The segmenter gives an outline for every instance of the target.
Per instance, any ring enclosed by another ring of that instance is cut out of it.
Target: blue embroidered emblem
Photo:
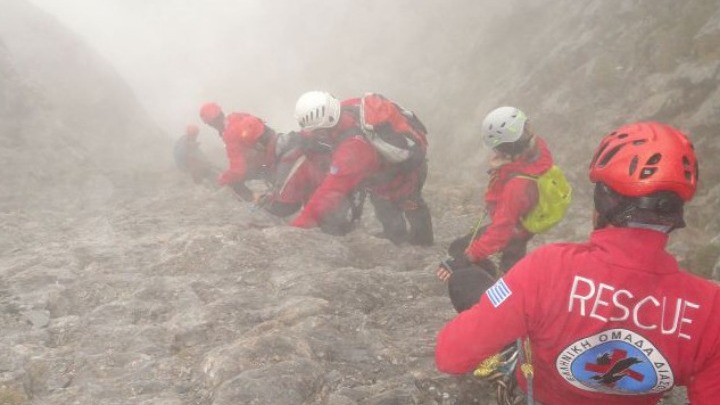
[[[674,384],[674,375],[667,360],[653,344],[640,334],[624,329],[611,329],[576,341],[560,353],[556,360],[556,369],[569,384],[586,391],[626,395],[643,395],[659,393],[670,389]]]

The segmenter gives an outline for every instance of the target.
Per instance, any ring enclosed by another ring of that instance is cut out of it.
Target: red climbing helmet
[[[186,128],[186,134],[192,137],[194,137],[198,135],[199,133],[199,129],[197,125],[193,124],[189,124]]]
[[[684,202],[691,200],[696,190],[698,178],[698,164],[693,145],[684,133],[668,125],[657,122],[640,122],[623,126],[605,137],[596,150],[591,161],[589,177],[593,183],[601,182],[619,194],[630,197],[640,197],[663,191],[675,192]]]
[[[209,102],[201,106],[200,113],[200,117],[207,125],[216,120],[224,114],[220,106],[216,103],[212,102]]]

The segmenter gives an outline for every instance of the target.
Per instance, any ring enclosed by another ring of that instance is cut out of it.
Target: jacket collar
[[[593,231],[590,238],[590,245],[600,251],[600,260],[613,265],[660,274],[674,273],[678,271],[678,264],[676,259],[665,250],[669,236],[665,233],[651,229],[637,228],[618,228],[610,227]]]
[[[547,171],[553,164],[553,158],[544,140],[536,135],[536,141],[537,153],[531,157],[524,157],[514,161],[503,164],[493,170],[499,179],[505,179],[517,174],[524,174],[533,176],[537,176]]]

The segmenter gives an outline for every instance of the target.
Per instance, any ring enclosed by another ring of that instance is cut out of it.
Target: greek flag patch
[[[501,278],[490,288],[487,290],[486,294],[494,307],[496,308],[506,300],[512,293],[511,291],[502,278]]]

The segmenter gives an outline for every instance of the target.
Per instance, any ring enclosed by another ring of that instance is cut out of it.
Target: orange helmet
[[[589,179],[594,183],[602,183],[621,195],[629,197],[640,197],[663,191],[675,192],[683,201],[690,201],[696,192],[698,177],[698,164],[693,145],[684,133],[668,125],[656,122],[640,122],[623,126],[605,137],[596,150],[590,165]]]
[[[266,127],[262,120],[252,115],[244,113],[233,113],[228,116],[227,123],[227,127],[224,132],[223,137],[240,140],[243,143],[249,146],[253,145],[258,141],[265,131]]]
[[[197,125],[193,124],[189,124],[186,128],[186,134],[192,137],[196,137],[199,133],[199,129]]]
[[[223,112],[220,106],[216,103],[212,102],[208,102],[202,106],[199,113],[201,118],[206,124],[210,124],[212,122],[216,120],[220,117],[223,116]]]

